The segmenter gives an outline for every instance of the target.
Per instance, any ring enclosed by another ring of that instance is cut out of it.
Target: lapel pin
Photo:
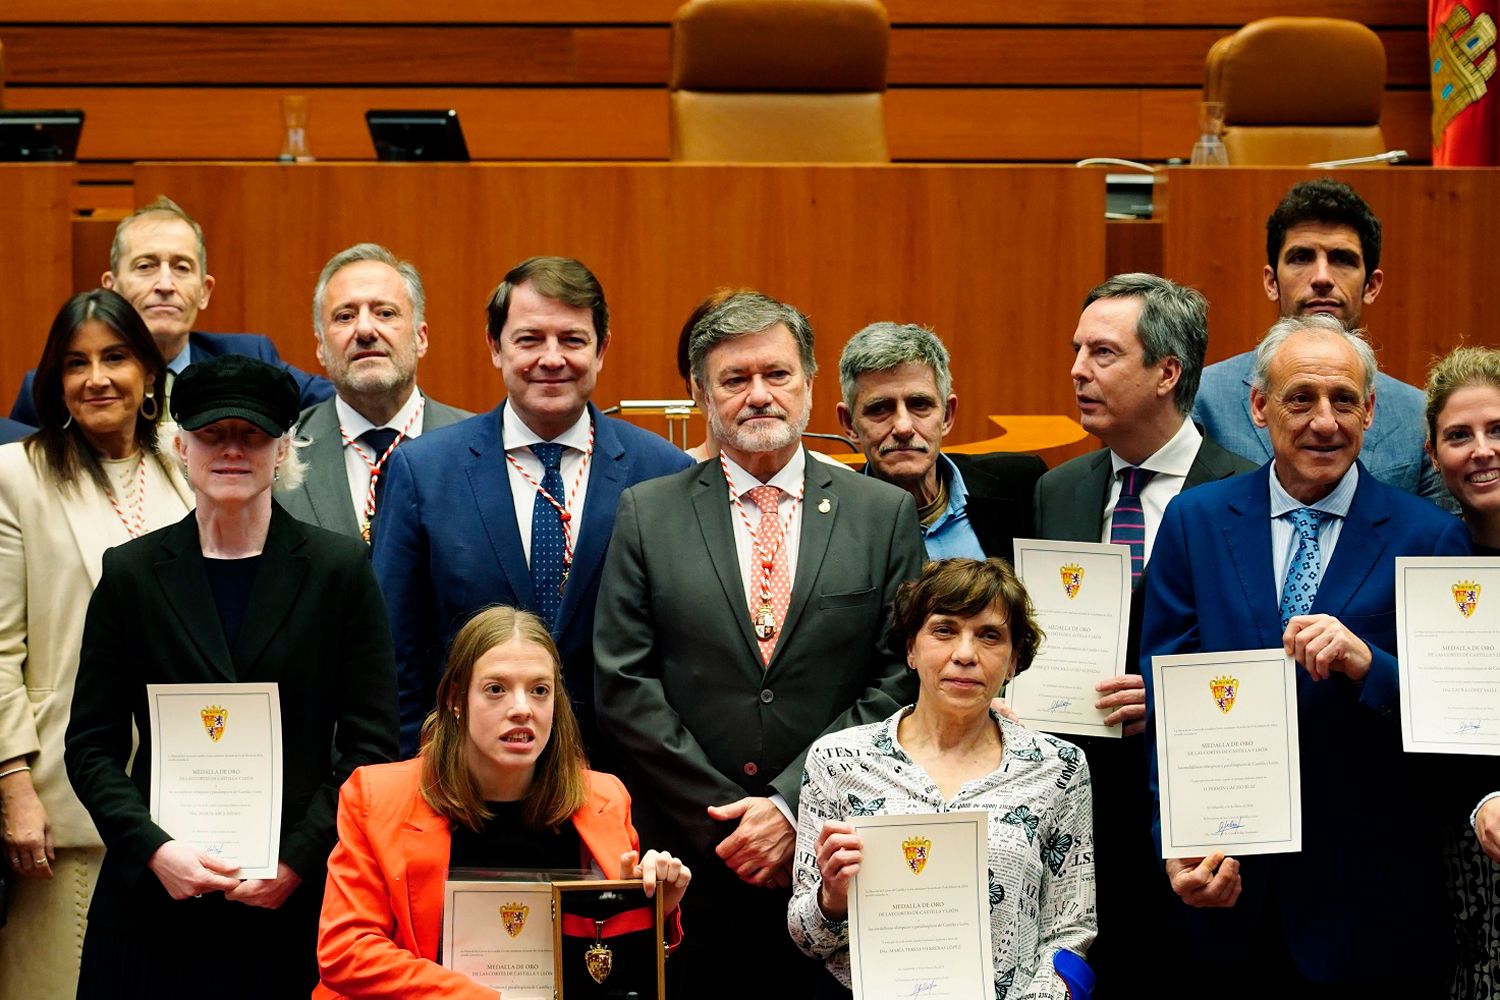
[[[818,509],[820,513],[826,514],[831,511],[831,502],[827,497],[821,499],[818,505]]]

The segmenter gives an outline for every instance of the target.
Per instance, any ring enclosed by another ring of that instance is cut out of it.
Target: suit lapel
[[[1258,473],[1245,479],[1243,491],[1229,503],[1229,514],[1220,525],[1241,587],[1243,597],[1250,609],[1250,620],[1255,622],[1260,636],[1260,646],[1268,648],[1281,646],[1279,615],[1272,570],[1272,552],[1267,466]]]
[[[87,571],[91,587],[97,586],[102,570],[102,553],[107,548],[119,543],[112,535],[111,527],[120,523],[93,483],[82,475],[77,483],[78,489],[59,489],[55,494],[78,547],[80,561]]]
[[[808,604],[827,553],[834,526],[839,513],[838,496],[830,489],[834,475],[824,464],[808,457],[805,462],[805,483],[796,571],[789,602],[787,617],[768,668],[773,668],[789,643],[789,639]]]
[[[312,441],[307,447],[307,472],[304,489],[319,526],[351,536],[357,534],[359,528],[351,503],[340,426],[334,401],[330,399],[311,410],[302,433]]]
[[[610,421],[606,419],[590,403],[589,410],[594,429],[594,445],[583,517],[563,598],[558,612],[555,633],[560,635],[565,632],[588,589],[588,583],[598,574],[605,555],[620,497],[625,485],[630,463],[624,447]]]
[[[1076,488],[1055,499],[1059,505],[1058,523],[1064,530],[1064,540],[1100,542],[1104,514],[1106,509],[1112,472],[1111,453],[1108,449],[1099,449],[1088,457],[1087,469],[1079,480]]]
[[[238,666],[241,679],[272,679],[254,670],[257,661],[273,637],[282,630],[286,620],[298,603],[302,586],[310,567],[310,559],[300,551],[305,542],[303,532],[280,506],[273,504],[271,522],[260,565],[251,588],[235,651],[234,661]]]
[[[730,616],[736,623],[752,662],[759,665],[761,661],[760,647],[751,630],[745,586],[738,565],[738,557],[731,520],[730,499],[722,468],[717,460],[710,460],[700,466],[693,506],[710,560],[721,584]]]
[[[204,568],[196,519],[189,517],[170,528],[162,538],[160,549],[161,557],[154,567],[157,581],[169,606],[206,663],[225,680],[234,681],[237,677]]]
[[[1225,478],[1235,473],[1235,468],[1229,455],[1205,434],[1184,481],[1182,489],[1186,490],[1205,483]]]
[[[434,916],[423,912],[421,925],[414,921],[412,901],[441,900],[451,855],[451,827],[449,821],[431,808],[419,792],[411,796],[411,805],[400,831],[403,849],[392,859],[396,870],[386,873],[390,883],[405,885],[405,892],[392,894],[395,927],[412,927],[418,954],[438,954],[441,924]]]
[[[1389,518],[1389,513],[1371,512],[1365,500],[1372,477],[1361,465],[1355,495],[1341,528],[1332,559],[1324,572],[1310,612],[1341,616],[1352,597],[1362,588],[1367,577],[1374,569],[1386,546],[1385,528]]]
[[[473,498],[497,562],[505,576],[519,607],[536,607],[531,577],[518,527],[505,456],[502,429],[503,403],[481,420],[469,446],[471,455],[465,470],[473,494]]]

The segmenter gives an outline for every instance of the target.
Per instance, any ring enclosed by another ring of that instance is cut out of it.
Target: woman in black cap
[[[78,997],[287,997],[307,994],[318,980],[314,950],[326,859],[334,843],[337,789],[354,768],[395,756],[397,724],[393,657],[383,602],[362,543],[296,521],[271,500],[274,482],[294,483],[301,475],[289,431],[298,414],[298,391],[288,373],[254,359],[225,355],[187,368],[172,387],[171,410],[180,428],[174,447],[198,503],[193,516],[106,553],[101,579],[89,607],[65,753],[69,777],[107,846],[84,943]],[[147,684],[276,682],[280,702],[283,780],[278,869],[275,878],[240,880],[234,868],[155,823],[149,811],[152,740]],[[132,722],[140,737],[130,772]]]

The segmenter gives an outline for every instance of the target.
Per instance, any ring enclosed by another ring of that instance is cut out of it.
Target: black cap
[[[180,427],[191,432],[219,420],[237,418],[247,421],[274,437],[283,436],[297,420],[300,408],[300,396],[295,380],[285,369],[252,358],[238,355],[222,355],[188,366],[174,381],[170,395],[171,414]]]

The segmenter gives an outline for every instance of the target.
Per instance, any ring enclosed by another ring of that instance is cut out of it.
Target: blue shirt
[[[948,505],[942,514],[930,525],[920,525],[927,558],[933,560],[962,557],[984,560],[986,556],[968,518],[966,507],[967,489],[960,471],[950,459],[940,453],[937,460],[939,473],[948,483]]]
[[[1306,505],[1292,497],[1279,482],[1274,464],[1268,477],[1269,482],[1273,567],[1278,605],[1285,580],[1298,545],[1297,531],[1287,516],[1291,511],[1307,506],[1331,515],[1321,520],[1318,531],[1319,557],[1319,580],[1330,563],[1341,532],[1342,524],[1349,511],[1358,483],[1358,464],[1352,464],[1331,492],[1317,503]]]

